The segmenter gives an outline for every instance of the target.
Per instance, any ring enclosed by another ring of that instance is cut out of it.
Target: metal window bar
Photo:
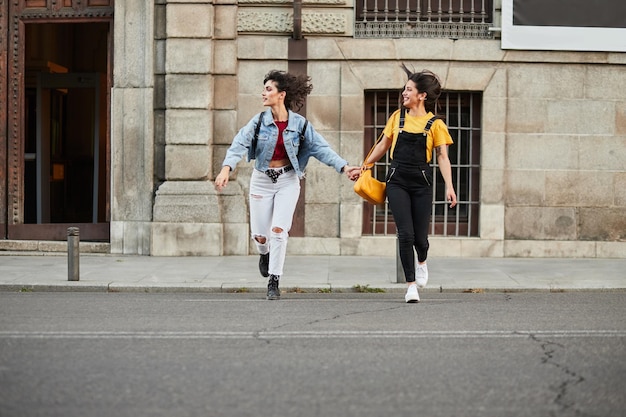
[[[438,22],[441,23],[442,21],[443,12],[442,7],[441,0],[438,0],[438,9],[437,7]],[[430,3],[430,0],[429,1]]]
[[[392,106],[391,92],[374,92],[374,103],[375,103],[373,115],[373,129],[375,137],[372,142],[372,145],[384,129],[386,121],[391,113],[394,111],[397,106]],[[373,235],[378,228],[378,220],[382,215],[383,229],[383,235],[390,234],[389,227],[391,214],[386,199],[383,205],[373,206],[372,221]],[[377,179],[384,180],[388,168],[390,164],[389,154],[387,152],[383,158],[375,163],[372,172]],[[385,105],[384,112],[385,116],[382,120],[382,124],[379,123],[377,103],[381,100],[379,98],[383,98]],[[384,174],[378,174],[381,170]]]
[[[410,8],[410,0],[407,0],[406,5],[405,15],[405,20],[407,23],[410,22],[410,17],[411,13]]]
[[[438,170],[435,150],[431,162],[434,180],[430,235],[478,236],[479,206],[479,186],[478,182],[480,167],[480,93],[454,92],[443,92],[439,105],[446,107],[438,112],[443,115],[454,142],[449,150],[453,179],[458,202],[456,209],[449,209],[445,196],[445,185]],[[365,121],[372,120],[365,127],[370,132],[376,136],[368,138],[370,147],[382,131],[388,118],[398,107],[399,91],[375,91],[369,93],[373,99],[373,113]],[[366,216],[369,212],[370,225],[364,224],[364,232],[384,235],[395,234],[395,226],[387,202],[377,206],[366,205]],[[376,163],[372,173],[379,179],[385,178],[390,162],[388,153]]]
[[[451,163],[458,202],[457,208],[454,212],[454,230],[453,235],[458,236],[464,235],[469,236],[475,236],[478,232],[477,225],[478,219],[477,215],[479,206],[478,197],[478,183],[474,183],[478,175],[480,166],[477,162],[477,156],[479,149],[475,149],[478,145],[477,139],[480,134],[480,129],[473,125],[473,121],[480,116],[475,113],[478,104],[473,101],[477,98],[473,93],[467,96],[467,106],[463,107],[459,105],[464,101],[462,93],[450,94],[445,97],[445,108],[446,120],[457,121],[456,125],[450,122],[449,129],[456,143],[452,146]],[[443,223],[442,234],[448,236],[451,223],[450,211],[445,200],[445,189],[442,179],[436,177],[436,153],[433,153],[433,174],[441,186],[441,190],[436,188],[431,221],[431,234],[440,234],[436,229],[436,225]],[[464,224],[468,225],[467,230],[463,233],[460,227]],[[450,103],[455,102],[456,108]],[[466,117],[467,125],[464,121]],[[435,187],[439,184],[435,183]]]
[[[379,14],[378,7],[378,2],[377,0],[374,4],[374,21],[377,22],[378,20],[378,12]]]

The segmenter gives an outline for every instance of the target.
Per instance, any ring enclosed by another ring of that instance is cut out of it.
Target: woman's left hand
[[[452,208],[456,206],[457,202],[457,197],[455,192],[453,188],[451,187],[447,187],[446,197],[448,202],[450,203],[450,208]]]
[[[352,181],[356,181],[359,177],[360,176],[361,168],[357,166],[347,166],[344,168],[344,172],[348,178]]]

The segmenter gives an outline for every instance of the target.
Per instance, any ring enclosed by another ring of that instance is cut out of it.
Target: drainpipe
[[[307,40],[302,35],[302,0],[293,0],[293,33],[288,42],[288,71],[292,73],[307,74],[307,62],[308,58],[307,45]],[[306,115],[306,103],[300,112],[302,115]]]
[[[307,41],[302,35],[302,25],[301,21],[302,15],[302,0],[293,0],[293,32],[292,37],[288,39],[288,72],[295,74],[307,74],[307,62],[308,58],[307,47]],[[304,207],[305,203],[304,200],[306,184],[306,180],[302,179],[300,182],[301,186],[300,196],[297,204],[290,233],[291,236],[304,236],[304,222],[305,212]],[[304,106],[300,109],[299,113],[306,117],[306,100]]]
[[[293,39],[297,40],[301,40],[302,38],[301,18],[302,14],[302,0],[293,0]]]

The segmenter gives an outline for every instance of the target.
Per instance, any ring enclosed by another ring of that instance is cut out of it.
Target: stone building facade
[[[495,257],[626,257],[626,94],[626,53],[503,50],[497,36],[491,39],[411,38],[355,38],[355,3],[350,0],[303,0],[301,26],[307,56],[290,57],[294,28],[294,4],[285,0],[128,0],[115,2],[112,69],[110,156],[110,253],[167,256],[245,255],[251,253],[248,224],[247,193],[251,165],[242,160],[223,193],[217,193],[212,184],[228,146],[239,128],[262,109],[260,98],[263,76],[271,69],[288,69],[293,60],[304,66],[315,87],[306,104],[306,117],[340,154],[354,165],[364,159],[364,91],[399,89],[406,80],[400,62],[439,73],[446,90],[481,92],[480,227],[477,237],[431,237],[432,256]],[[301,216],[303,234],[289,239],[290,254],[370,255],[395,253],[395,236],[369,236],[363,234],[364,204],[353,192],[351,182],[314,160],[308,166]],[[499,1],[495,1],[494,27],[498,27]]]

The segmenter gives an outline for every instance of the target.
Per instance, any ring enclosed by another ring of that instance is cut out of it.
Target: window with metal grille
[[[479,182],[480,166],[481,108],[482,94],[475,92],[449,92],[443,92],[439,100],[438,115],[443,118],[454,141],[448,150],[454,184],[458,202],[456,207],[451,210],[445,200],[445,188],[443,180],[438,170],[436,158],[433,150],[432,166],[434,182],[432,210],[430,225],[430,234],[445,236],[478,236],[479,212]],[[382,132],[389,117],[400,105],[401,91],[365,91],[365,102],[364,157]],[[387,202],[376,206],[364,202],[363,235],[388,235],[397,233]],[[383,181],[390,164],[389,152],[375,164],[372,175]]]
[[[355,37],[360,38],[406,37],[439,38],[493,38],[493,34],[489,29],[493,20],[493,0],[355,0]]]

